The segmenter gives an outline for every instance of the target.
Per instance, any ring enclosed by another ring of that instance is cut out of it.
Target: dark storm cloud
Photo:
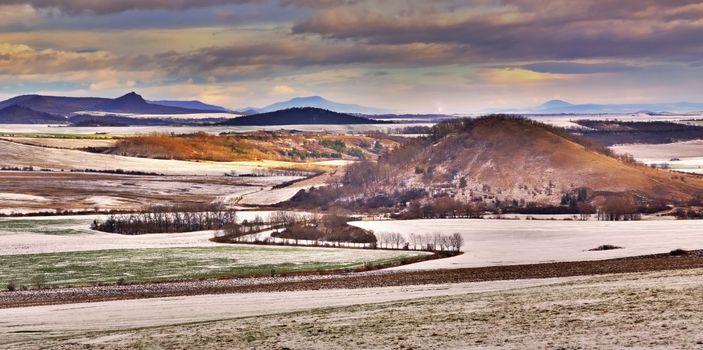
[[[118,13],[133,10],[156,10],[160,9],[173,10],[184,10],[192,8],[234,4],[253,3],[258,2],[255,0],[7,0],[2,3],[6,5],[19,4],[28,4],[35,8],[42,9],[52,8],[60,10],[67,13],[74,14],[89,12],[99,14],[107,14]]]
[[[361,0],[280,0],[279,3],[284,6],[289,7],[304,7],[316,9],[352,5],[362,3],[365,1]]]
[[[324,8],[343,5],[349,5],[361,2],[360,0],[348,0],[344,1],[332,0],[7,0],[2,1],[2,5],[27,4],[38,9],[58,9],[69,14],[94,13],[104,15],[136,10],[182,10],[223,5],[255,4],[264,6],[275,4],[285,7]]]
[[[257,20],[267,23],[281,23],[285,33],[305,37],[324,38],[328,46],[339,46],[343,52],[351,55],[349,61],[357,64],[362,57],[368,57],[371,63],[380,61],[374,56],[380,47],[412,45],[443,45],[445,49],[462,55],[457,57],[446,56],[448,63],[482,63],[486,61],[517,63],[528,61],[565,61],[583,59],[651,59],[665,61],[696,61],[703,53],[703,4],[689,0],[610,0],[588,1],[538,0],[440,0],[430,1],[410,0],[398,1],[368,0],[125,0],[6,0],[2,4],[28,4],[35,8],[59,10],[68,16],[66,23],[48,20],[47,25],[74,26],[78,28],[110,27],[109,16],[117,14],[115,27],[154,27],[201,26],[216,23],[255,25]],[[319,59],[311,59],[317,64],[324,64],[324,58],[329,58],[332,65],[343,59],[326,54]],[[392,57],[386,63],[415,61],[414,57]],[[183,11],[176,18],[168,13],[154,13],[155,10]],[[199,13],[198,8],[214,7],[215,14]],[[249,12],[226,6],[246,4]],[[299,61],[304,62],[312,57],[312,53],[303,53]],[[74,21],[75,14],[97,14],[101,16],[84,16]],[[358,52],[343,51],[353,43]],[[252,7],[268,14],[262,17]],[[281,61],[279,56],[270,60]]]
[[[703,52],[703,24],[699,21],[703,16],[703,5],[696,1],[637,0],[580,2],[567,1],[522,0],[499,2],[499,6],[481,15],[468,10],[471,3],[485,6],[489,1],[474,1],[455,6],[454,11],[442,12],[441,6],[437,4],[429,15],[422,15],[411,9],[384,11],[382,6],[345,6],[322,9],[312,16],[296,24],[291,31],[298,34],[316,34],[328,39],[378,44],[441,43],[470,47],[467,54],[476,58],[516,61],[522,60],[551,59],[567,60],[583,58],[635,58],[644,57],[660,59],[685,60],[697,59]]]
[[[459,105],[468,105],[464,91],[490,94],[491,86],[514,90],[512,97],[525,99],[526,94],[562,95],[566,91],[588,91],[588,95],[619,96],[615,90],[624,85],[635,87],[632,99],[641,98],[643,87],[669,83],[671,97],[700,90],[695,78],[703,56],[703,3],[684,0],[611,0],[589,1],[549,0],[394,0],[23,0],[3,0],[0,7],[0,76],[24,75],[26,80],[45,81],[58,76],[92,86],[93,80],[99,80],[95,86],[117,86],[121,83],[138,84],[185,82],[204,85],[234,82],[253,87],[260,83],[274,82],[310,90],[319,83],[347,90],[350,85],[334,71],[348,69],[350,77],[367,77],[402,100],[414,93],[433,94],[432,89],[443,89]],[[470,76],[470,83],[458,82],[463,74]],[[592,80],[587,74],[604,74]],[[265,87],[255,94],[266,94]]]
[[[269,66],[278,66],[299,67],[321,65],[370,64],[381,64],[392,62],[397,65],[424,65],[443,64],[450,61],[455,57],[460,57],[454,47],[438,44],[369,45],[359,46],[332,46],[300,41],[289,41],[237,46],[211,47],[188,52],[170,52],[149,56],[141,56],[124,61],[128,66],[151,67],[168,70],[172,74],[197,74],[215,71],[223,72],[229,70],[234,71],[248,67],[255,69],[264,69]]]

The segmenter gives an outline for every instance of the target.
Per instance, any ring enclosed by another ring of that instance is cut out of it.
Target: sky
[[[31,93],[71,96],[117,97],[134,90],[148,99],[195,99],[232,108],[257,107],[298,96],[320,95],[329,99],[411,113],[474,113],[491,109],[534,106],[555,98],[577,103],[606,103],[703,102],[703,2],[680,0],[614,0],[592,1],[545,0],[391,0],[3,0],[0,4],[0,98]]]

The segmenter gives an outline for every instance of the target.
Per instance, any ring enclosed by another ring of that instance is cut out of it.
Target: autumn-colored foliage
[[[336,159],[368,159],[376,157],[383,149],[396,147],[396,143],[389,140],[379,140],[365,136],[357,136],[320,133],[259,132],[240,134],[213,135],[202,133],[182,135],[155,133],[121,139],[115,146],[110,149],[110,153],[120,155],[161,159],[229,161],[279,160],[294,161]]]

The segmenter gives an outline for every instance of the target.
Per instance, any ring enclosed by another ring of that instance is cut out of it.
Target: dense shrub
[[[353,226],[346,224],[352,218],[333,214],[319,216],[298,217],[297,219],[284,219],[284,229],[271,235],[275,237],[297,240],[324,241],[335,242],[366,243],[376,243],[376,238],[372,232]]]
[[[682,249],[679,248],[679,249],[672,250],[670,253],[671,256],[684,256],[689,254],[690,253],[686,250]]]
[[[604,244],[606,245],[601,245],[595,248],[588,250],[591,251],[604,251],[611,250],[622,249],[622,247],[609,244]]]

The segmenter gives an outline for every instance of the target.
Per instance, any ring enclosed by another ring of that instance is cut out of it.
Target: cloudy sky
[[[475,112],[493,108],[533,106],[554,98],[577,102],[613,103],[703,101],[703,3],[684,0],[609,0],[597,1],[529,0],[504,1],[494,0],[339,0],[3,0],[0,5],[0,98],[27,93],[115,97],[134,90],[151,99],[196,99],[233,108],[262,105],[296,96],[321,95],[334,100],[387,108],[404,112]]]

